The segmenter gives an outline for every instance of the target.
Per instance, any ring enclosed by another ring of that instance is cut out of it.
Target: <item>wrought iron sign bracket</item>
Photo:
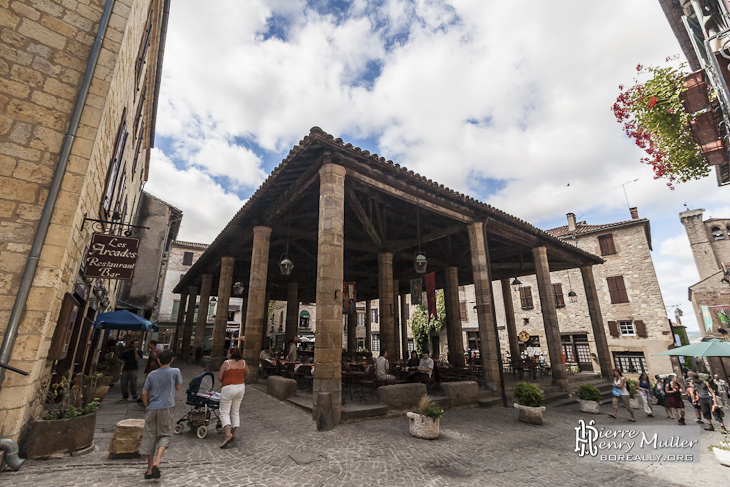
[[[81,230],[82,232],[87,221],[91,222],[92,230],[97,233],[103,233],[105,232],[104,228],[101,224],[108,224],[113,227],[114,226],[126,227],[125,235],[130,236],[132,231],[128,230],[132,228],[137,228],[150,229],[150,227],[130,224],[121,222],[114,221],[114,219],[110,221],[88,218],[86,212],[82,224]]]

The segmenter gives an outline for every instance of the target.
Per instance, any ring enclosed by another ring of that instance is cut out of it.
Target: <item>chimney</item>
[[[576,223],[576,218],[574,213],[567,213],[568,225],[568,230],[571,232],[575,232],[577,228]]]
[[[631,215],[632,219],[639,219],[638,211],[637,207],[631,207],[630,210]]]

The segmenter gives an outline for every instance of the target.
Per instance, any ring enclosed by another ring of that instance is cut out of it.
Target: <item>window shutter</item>
[[[463,323],[463,321],[467,321],[467,311],[466,302],[461,300],[460,305],[460,319]]]
[[[645,324],[642,320],[635,320],[634,323],[635,329],[637,336],[642,337],[648,337]]]
[[[615,246],[612,233],[607,235],[603,235],[598,237],[598,239],[601,255],[611,255],[616,254]]]
[[[520,287],[520,295],[521,307],[524,309],[529,309],[533,308],[533,305],[531,291],[531,287],[527,286]]]
[[[564,307],[565,305],[564,297],[562,289],[562,284],[557,283],[559,284],[553,284],[553,288],[555,299],[555,303],[556,307]]]
[[[611,336],[615,337],[619,337],[619,332],[618,325],[616,321],[608,321],[609,331]]]
[[[625,284],[622,276],[618,276],[614,278],[619,299],[618,303],[628,303],[629,301],[626,290]]]

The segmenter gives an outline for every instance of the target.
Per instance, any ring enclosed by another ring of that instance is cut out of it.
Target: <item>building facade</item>
[[[97,312],[114,309],[119,283],[118,279],[84,279],[82,265],[93,232],[120,234],[134,221],[148,172],[150,150],[154,142],[154,128],[169,0],[139,0],[51,2],[21,1],[0,2],[0,210],[0,331],[0,361],[30,373],[26,376],[0,371],[0,436],[18,440],[27,425],[40,411],[37,388],[53,372],[77,376],[92,370],[104,335],[93,331],[92,321]]]

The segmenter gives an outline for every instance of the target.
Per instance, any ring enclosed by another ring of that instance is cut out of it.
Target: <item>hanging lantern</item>
[[[578,299],[577,298],[577,294],[572,290],[570,290],[568,294],[569,300],[572,303],[577,303]]]
[[[233,291],[234,295],[242,295],[245,288],[242,283],[239,281],[233,285]]]
[[[516,277],[515,278],[511,284],[511,285],[516,293],[520,288],[522,285],[521,281]]]
[[[422,252],[419,252],[416,257],[414,263],[414,268],[417,274],[424,274],[426,271],[428,262],[425,256]]]
[[[287,254],[284,254],[281,261],[279,265],[282,275],[286,276],[290,275],[294,267],[293,263],[289,258]]]

